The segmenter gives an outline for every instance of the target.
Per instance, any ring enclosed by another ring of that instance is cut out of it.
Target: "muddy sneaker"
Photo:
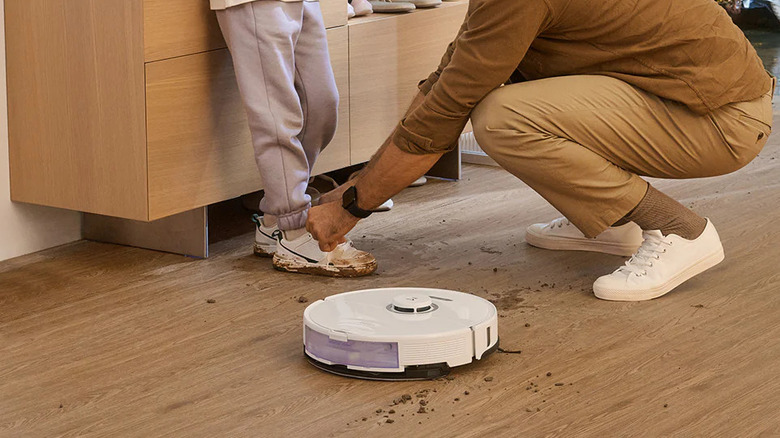
[[[586,238],[567,218],[559,218],[547,223],[533,224],[526,229],[526,240],[528,244],[540,248],[554,250],[567,250],[590,251],[625,256],[632,256],[643,242],[642,231],[635,223],[631,222],[621,226],[610,227],[594,239]]]
[[[283,234],[278,243],[276,252],[273,259],[273,264],[276,269],[285,271],[335,277],[355,277],[369,275],[377,269],[377,261],[371,254],[354,248],[351,241],[341,244],[334,250],[330,252],[324,252],[319,249],[318,243],[308,232],[298,238],[293,240],[286,239]]]
[[[717,232],[709,219],[705,229],[699,237],[693,240],[687,240],[673,234],[664,236],[657,230],[643,232],[644,241],[636,253],[621,267],[611,274],[598,278],[593,285],[594,293],[599,299],[618,301],[642,301],[659,297],[669,292],[682,283],[716,265],[724,259],[724,252]]]
[[[269,227],[264,226],[262,222],[262,216],[255,214],[253,214],[252,219],[256,226],[254,249],[254,253],[256,256],[269,258],[274,256],[277,246],[277,241],[281,234],[277,226]]]

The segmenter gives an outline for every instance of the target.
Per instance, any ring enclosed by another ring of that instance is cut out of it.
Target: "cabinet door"
[[[256,167],[245,113],[236,83],[230,55],[225,49],[146,64],[149,192],[150,219],[156,219],[239,196],[261,188],[261,179]],[[340,108],[343,123],[331,145],[325,150],[315,169],[322,172],[349,165],[347,57],[346,53],[347,30],[343,27],[329,30],[328,35],[332,61],[345,107]]]
[[[140,220],[147,220],[147,196],[144,103],[144,84],[142,10],[137,2],[122,0],[84,1],[15,0],[5,2],[7,85],[11,196],[12,200]]]
[[[447,46],[455,37],[467,11],[467,2],[455,3],[444,3],[440,8],[416,11],[410,14],[381,17],[372,16],[351,21],[349,27],[350,75],[351,143],[351,159],[353,164],[367,161],[397,125],[412,99],[418,91],[417,84],[436,69]]]

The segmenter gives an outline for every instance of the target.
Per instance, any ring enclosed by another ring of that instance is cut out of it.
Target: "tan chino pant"
[[[697,178],[721,175],[736,171],[754,159],[766,143],[772,124],[772,91],[754,101],[731,104],[705,115],[697,114],[681,104],[658,97],[612,77],[583,75],[551,78],[510,85],[494,90],[472,112],[472,121],[476,138],[483,150],[504,168],[522,180],[546,199],[589,237],[595,237],[637,206],[646,192],[647,184],[640,176],[664,178]]]

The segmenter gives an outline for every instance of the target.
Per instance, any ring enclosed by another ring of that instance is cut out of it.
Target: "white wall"
[[[4,17],[4,1],[0,0],[0,261],[81,239],[81,218],[79,213],[10,202],[7,111],[5,46]]]

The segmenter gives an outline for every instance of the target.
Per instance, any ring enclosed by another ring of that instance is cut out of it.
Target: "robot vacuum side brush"
[[[328,297],[310,304],[304,312],[304,352],[311,364],[325,371],[339,375],[372,380],[420,380],[433,379],[447,375],[451,368],[480,360],[498,348],[497,312],[495,306],[487,300],[465,293],[439,289],[411,288],[385,288],[349,292]]]

